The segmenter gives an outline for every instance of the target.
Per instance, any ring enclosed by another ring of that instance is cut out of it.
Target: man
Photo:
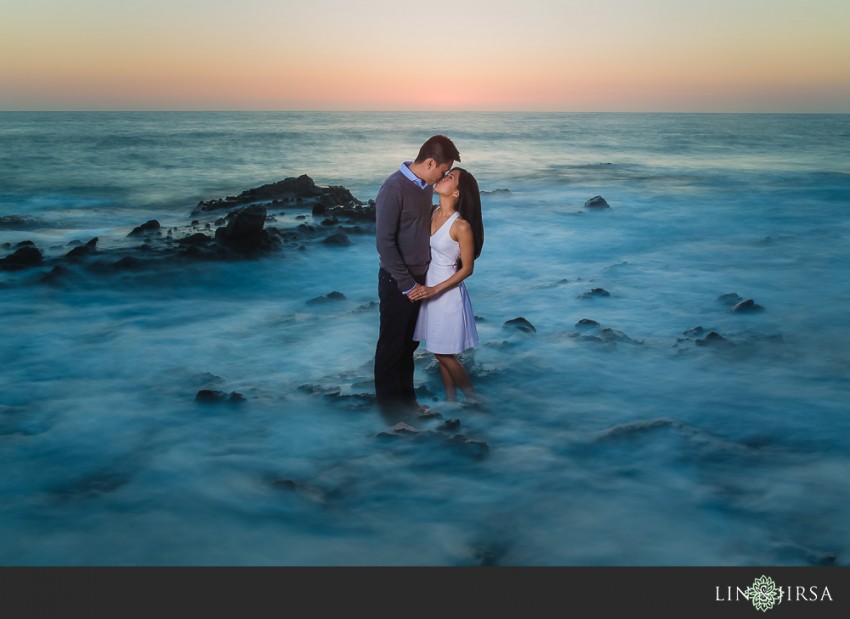
[[[414,162],[406,162],[384,181],[376,196],[376,245],[380,260],[378,287],[380,303],[380,329],[376,349],[374,370],[376,399],[384,411],[411,412],[419,408],[414,391],[414,366],[413,355],[419,343],[412,338],[419,311],[419,303],[414,303],[407,297],[408,293],[424,283],[430,259],[430,219],[432,207],[433,184],[445,175],[455,161],[460,162],[460,156],[453,142],[445,136],[435,135],[424,142]]]

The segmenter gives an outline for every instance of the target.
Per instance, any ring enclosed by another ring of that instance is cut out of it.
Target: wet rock
[[[679,422],[666,418],[659,419],[636,421],[624,423],[613,427],[605,431],[597,437],[596,441],[603,441],[619,439],[636,436],[663,429],[669,428],[681,430],[685,427]]]
[[[602,196],[598,195],[593,197],[586,201],[584,205],[586,208],[597,209],[601,209],[610,208],[610,206]]]
[[[523,317],[518,317],[507,321],[503,325],[503,329],[519,331],[530,334],[536,333],[536,328],[528,320]]]
[[[73,260],[80,260],[96,253],[96,246],[98,241],[98,237],[95,237],[83,245],[79,245],[70,250],[66,255],[66,258]]]
[[[323,296],[317,297],[311,299],[306,302],[309,305],[326,304],[324,303],[346,300],[345,296],[342,292],[334,291]]]
[[[739,302],[732,307],[731,311],[737,313],[754,313],[759,312],[764,310],[764,307],[755,303],[753,299],[748,299]]]
[[[726,293],[717,297],[717,300],[723,304],[731,307],[739,303],[744,300],[741,296],[734,292],[729,292],[731,293]]]
[[[638,345],[642,345],[643,341],[634,340],[622,332],[608,327],[601,329],[600,333],[600,337],[604,343],[628,343]]]
[[[702,336],[706,333],[706,329],[701,326],[698,326],[687,330],[682,334],[687,338],[693,338]]]
[[[296,387],[300,391],[312,395],[335,396],[339,396],[341,392],[340,386],[336,385],[331,386],[319,384],[303,384]]]
[[[142,268],[144,265],[143,261],[139,260],[139,259],[132,256],[125,256],[114,263],[113,267],[118,270],[136,270]]]
[[[196,246],[198,247],[208,245],[213,239],[203,233],[198,232],[176,240],[176,242],[181,245],[188,246]]]
[[[302,175],[296,178],[290,177],[277,182],[246,190],[236,197],[229,196],[224,199],[205,201],[199,202],[192,214],[233,207],[260,202],[265,202],[281,204],[321,198],[321,204],[326,207],[360,202],[345,188],[340,186],[320,187],[307,175]]]
[[[583,299],[602,298],[611,296],[609,292],[602,288],[595,288],[582,294],[577,298]]]
[[[590,319],[581,319],[576,323],[576,327],[584,329],[591,329],[600,327],[600,323],[594,320]]]
[[[264,228],[266,213],[265,207],[258,205],[251,205],[233,213],[231,218],[226,227],[216,230],[215,237],[217,241],[230,248],[243,253],[269,250],[272,243],[269,236],[265,233]]]
[[[587,341],[608,344],[626,343],[636,345],[643,345],[643,341],[633,339],[621,331],[608,327],[602,327],[597,321],[588,319],[582,319],[575,325],[580,329],[580,333],[570,334],[570,336],[583,341]]]
[[[486,442],[470,439],[460,434],[456,434],[447,439],[447,442],[452,448],[461,452],[465,455],[478,459],[483,459],[489,455],[489,446]]]
[[[141,236],[146,234],[157,233],[159,232],[161,227],[160,223],[156,220],[150,220],[145,223],[133,229],[128,235],[128,237]]]
[[[195,401],[202,403],[214,404],[219,403],[237,403],[245,401],[246,399],[243,395],[235,391],[228,394],[222,391],[214,390],[204,389],[197,392],[195,399]]]
[[[43,261],[43,256],[41,251],[34,246],[24,245],[8,256],[0,260],[0,270],[21,270],[41,265]]]
[[[70,272],[67,268],[60,265],[57,265],[48,273],[44,275],[41,279],[42,282],[49,285],[54,285],[59,284],[62,280]]]
[[[342,232],[337,232],[325,238],[322,242],[327,245],[343,247],[344,246],[350,246],[351,242],[347,235]]]
[[[461,425],[461,421],[458,419],[450,419],[442,422],[436,429],[439,431],[444,431],[448,432],[457,430]]]
[[[695,340],[695,344],[699,346],[729,346],[733,344],[733,342],[714,331],[710,331],[704,338]]]

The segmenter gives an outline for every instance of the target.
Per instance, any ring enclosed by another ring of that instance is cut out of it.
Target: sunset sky
[[[149,110],[409,110],[850,112],[850,0],[837,0],[460,0],[438,3],[377,0],[153,0],[0,0],[0,110],[86,109]]]

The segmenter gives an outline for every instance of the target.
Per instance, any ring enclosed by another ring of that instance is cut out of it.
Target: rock
[[[351,242],[347,235],[342,232],[337,232],[325,238],[322,243],[327,245],[343,247],[344,246],[350,246]]]
[[[605,327],[600,332],[600,338],[607,343],[615,343],[619,342],[642,345],[643,341],[634,340],[621,331],[620,331]]]
[[[399,422],[390,428],[390,432],[413,433],[418,433],[422,431],[404,422]]]
[[[741,313],[751,313],[758,312],[764,310],[763,307],[755,303],[753,299],[749,299],[741,301],[733,306],[731,310],[732,312]]]
[[[507,321],[503,325],[503,329],[514,330],[526,333],[536,333],[536,328],[528,320],[523,317],[518,317]]]
[[[82,259],[96,253],[96,247],[98,240],[97,236],[89,241],[84,245],[79,245],[70,250],[66,255],[67,258],[74,260]]]
[[[329,302],[345,300],[346,298],[344,294],[338,291],[334,291],[323,296],[313,298],[305,302],[310,305],[323,304]]]
[[[605,199],[601,196],[598,195],[593,197],[586,201],[584,205],[586,208],[599,209],[610,208],[610,206]]]
[[[602,288],[595,288],[591,290],[583,293],[578,298],[585,299],[605,297],[610,297],[610,293]]]
[[[114,268],[121,270],[133,270],[141,268],[143,265],[142,261],[132,256],[125,256],[114,263]]]
[[[582,319],[576,323],[576,327],[587,329],[588,328],[597,328],[601,325],[597,321],[590,319]]]
[[[150,220],[146,222],[146,223],[136,227],[128,235],[128,237],[139,236],[156,232],[160,232],[159,231],[161,227],[160,223],[156,220]]]
[[[227,226],[216,230],[215,237],[217,241],[229,248],[242,253],[248,253],[269,250],[272,244],[271,239],[265,232],[264,228],[266,213],[265,207],[258,205],[252,205],[234,212]]]
[[[62,278],[66,276],[69,272],[68,269],[60,265],[58,265],[53,267],[53,268],[49,273],[44,275],[41,279],[42,282],[46,284],[53,285],[59,284]]]
[[[0,270],[21,270],[42,264],[43,260],[42,252],[38,249],[29,245],[24,245],[8,256],[0,260]]]
[[[437,427],[437,430],[442,431],[453,431],[458,429],[461,425],[461,421],[458,419],[450,419],[445,421]]]
[[[739,303],[744,300],[741,296],[734,292],[730,292],[719,296],[717,299],[720,302],[731,307]]]
[[[203,212],[261,202],[266,202],[273,204],[289,203],[315,199],[319,199],[324,207],[341,205],[360,202],[345,188],[340,186],[318,187],[308,175],[302,175],[296,178],[290,177],[277,182],[246,190],[236,197],[230,196],[224,199],[205,201],[201,201],[193,211],[193,215]]]
[[[197,402],[206,403],[236,403],[245,401],[245,397],[241,394],[235,391],[228,394],[222,391],[205,389],[197,392],[195,399]]]
[[[699,346],[727,346],[732,345],[732,342],[715,331],[711,331],[704,338],[695,340],[695,344]]]

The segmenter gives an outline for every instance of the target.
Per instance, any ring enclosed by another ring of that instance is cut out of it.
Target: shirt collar
[[[419,178],[410,170],[409,165],[413,162],[405,162],[400,166],[400,170],[403,175],[415,184],[421,189],[425,189],[430,185]]]

